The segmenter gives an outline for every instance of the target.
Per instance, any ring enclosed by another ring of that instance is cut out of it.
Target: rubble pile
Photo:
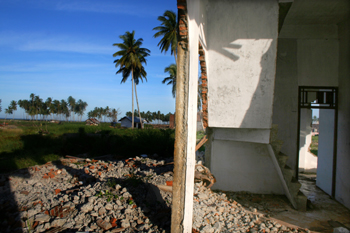
[[[67,159],[19,170],[13,173],[0,176],[0,232],[126,232],[170,232],[171,215],[173,168],[172,159],[157,160],[149,158],[137,157],[132,159],[113,161],[107,161],[73,158]],[[246,209],[234,200],[229,200],[224,193],[216,193],[207,188],[205,182],[195,183],[194,201],[193,232],[278,232],[297,231],[266,219],[254,209]],[[197,172],[201,172],[204,166],[196,166]]]

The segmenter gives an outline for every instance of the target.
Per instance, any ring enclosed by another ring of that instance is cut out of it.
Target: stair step
[[[297,204],[297,209],[300,211],[306,211],[307,209],[307,202],[308,200],[306,196],[300,191],[299,190],[298,194],[295,199]]]
[[[284,178],[287,184],[291,182],[294,175],[294,170],[287,166],[283,167],[285,168],[281,168]]]
[[[291,195],[292,195],[293,198],[296,198],[298,194],[301,187],[301,186],[300,182],[296,181],[293,181],[288,184],[287,182],[287,185]]]
[[[270,142],[276,141],[277,140],[278,126],[277,124],[272,124],[272,126],[270,132]]]
[[[275,154],[279,154],[283,145],[283,141],[281,140],[277,140],[273,141],[270,143],[273,148],[275,152]]]
[[[277,157],[278,162],[282,170],[284,168],[289,157],[289,156],[286,155],[280,152]]]

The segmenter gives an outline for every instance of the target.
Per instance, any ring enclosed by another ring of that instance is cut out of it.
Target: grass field
[[[98,126],[86,126],[84,122],[62,122],[61,124],[45,122],[31,121],[7,121],[8,125],[0,128],[0,171],[1,173],[23,168],[56,160],[62,156],[69,155],[75,156],[81,154],[87,154],[91,158],[103,155],[110,154],[125,158],[136,156],[143,154],[152,155],[156,153],[160,156],[172,156],[174,148],[174,130],[168,129],[152,129],[136,130],[116,128],[111,128],[109,123],[102,123]]]
[[[318,154],[318,135],[316,136],[312,136],[312,141],[310,147],[310,152],[317,156]]]

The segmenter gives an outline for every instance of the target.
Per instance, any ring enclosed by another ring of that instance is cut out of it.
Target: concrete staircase
[[[278,126],[274,124],[271,129],[270,138],[270,144],[272,148],[274,156],[275,156],[275,162],[277,159],[277,169],[280,170],[279,174],[283,173],[282,174],[284,181],[283,185],[285,189],[286,195],[291,202],[294,208],[302,211],[306,211],[307,203],[307,197],[299,190],[301,185],[295,177],[295,171],[285,164],[289,157],[281,152],[280,151],[284,141],[278,140],[277,136]]]

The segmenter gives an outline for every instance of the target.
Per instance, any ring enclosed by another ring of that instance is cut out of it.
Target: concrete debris
[[[173,163],[172,158],[161,160],[152,159],[147,157],[138,157],[125,160],[110,160],[106,161],[71,157],[43,165],[31,167],[26,171],[22,170],[13,173],[0,176],[0,206],[3,211],[0,215],[0,226],[1,232],[144,232],[170,232],[171,214],[173,170]],[[193,232],[298,232],[298,229],[292,229],[269,220],[256,210],[250,211],[233,200],[227,198],[225,194],[213,192],[210,188],[215,181],[214,177],[206,167],[198,163],[196,167],[196,182],[194,190],[194,201]]]
[[[343,227],[338,227],[333,229],[333,233],[350,233],[350,231],[347,229]]]

